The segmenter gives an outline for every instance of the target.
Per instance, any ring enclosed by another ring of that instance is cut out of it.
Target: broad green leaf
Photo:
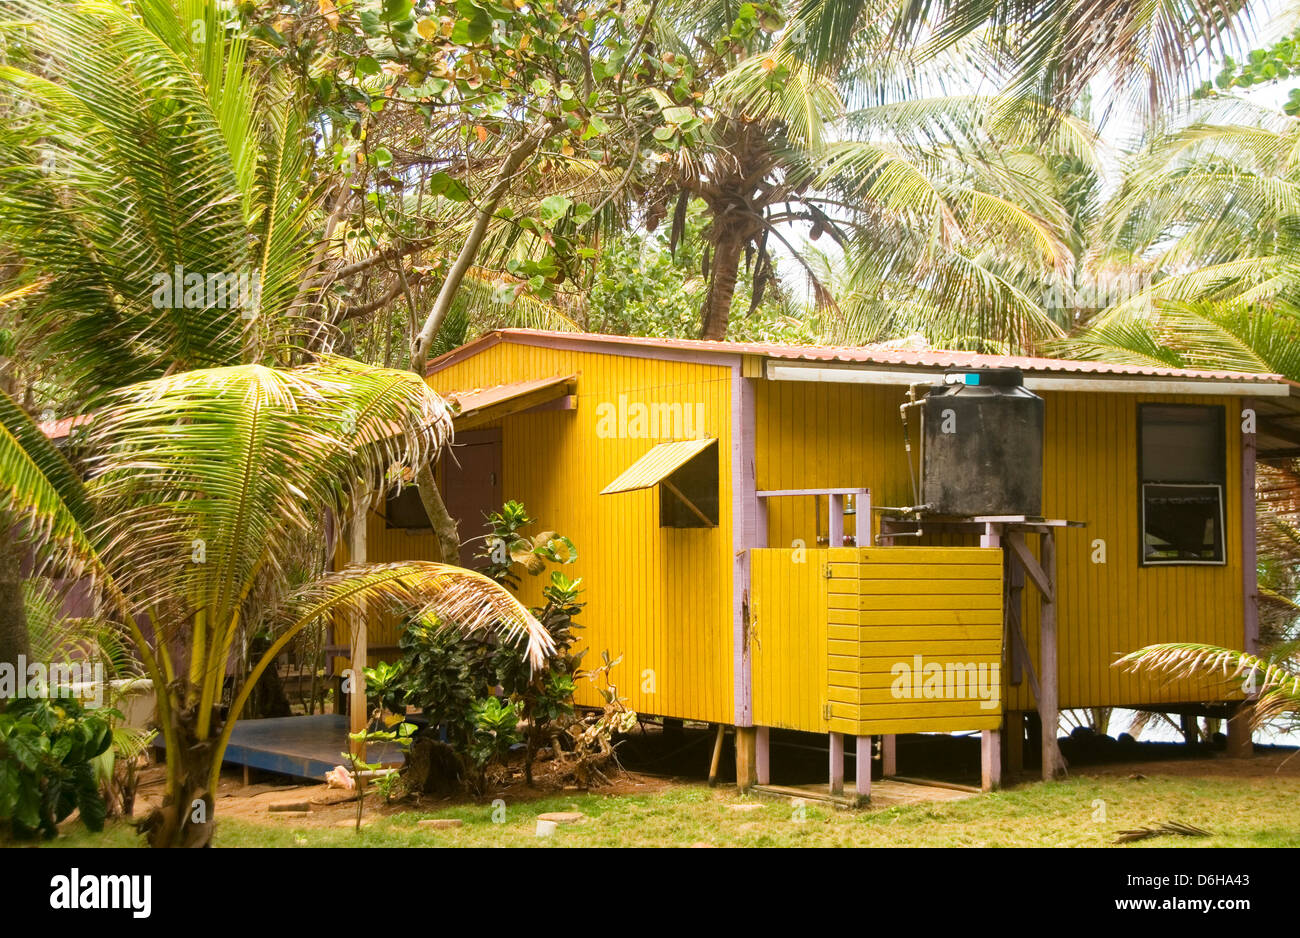
[[[556,194],[543,199],[539,205],[539,215],[546,224],[551,225],[560,220],[568,211],[572,204],[572,200],[562,195]]]

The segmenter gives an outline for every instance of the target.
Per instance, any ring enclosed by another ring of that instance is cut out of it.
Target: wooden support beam
[[[882,776],[888,778],[897,775],[897,736],[893,734],[882,735]]]
[[[1034,699],[1037,704],[1042,698],[1042,692],[1026,641],[1018,621],[1011,623],[1011,636],[1019,653],[1019,660],[1023,661]]]
[[[1005,606],[1005,620],[1007,637],[1008,681],[1009,685],[1020,685],[1026,665],[1032,670],[1021,627],[1023,619],[1023,597],[1025,577],[1024,571],[1014,551],[1004,551],[1006,561],[1004,568],[1006,601]],[[1038,692],[1036,681],[1032,681],[1032,687],[1036,701]]]
[[[708,527],[716,527],[715,522],[711,519],[692,501],[685,495],[668,479],[663,479],[661,483],[667,489],[684,504]]]
[[[741,791],[749,791],[757,782],[756,737],[756,727],[735,727],[736,766],[737,784]]]
[[[756,727],[756,772],[757,784],[766,785],[771,783],[770,770],[770,744],[768,727]]]
[[[716,731],[709,772],[708,783],[711,787],[716,785],[720,769],[720,765],[726,726],[719,723]]]
[[[531,407],[519,413],[524,414],[532,414],[541,412],[564,411],[576,410],[578,398],[576,394],[570,394]]]
[[[836,493],[828,495],[828,509],[829,513],[828,526],[828,548],[844,547],[845,495]]]
[[[1050,602],[1054,602],[1054,576],[1044,569],[1047,565],[1045,558],[1042,563],[1032,555],[1025,542],[1023,535],[1019,532],[1011,532],[1006,535],[1006,541],[1013,549],[1023,568],[1034,582],[1040,593]],[[1054,543],[1055,533],[1044,533],[1041,541],[1045,545],[1050,537]]]
[[[1198,742],[1199,736],[1195,714],[1184,713],[1180,715],[1180,728],[1186,745],[1193,746]]]
[[[857,804],[865,804],[870,800],[871,788],[872,736],[857,736],[855,748],[855,792]]]
[[[1002,766],[1001,745],[1001,734],[995,730],[984,730],[981,734],[981,790],[985,792],[995,790],[1001,787],[1001,770]]]
[[[352,617],[351,625],[350,660],[349,731],[354,734],[364,732],[369,721],[364,670],[368,655],[368,629],[365,612],[363,611]],[[367,538],[368,504],[364,499],[360,499],[355,509],[349,531],[349,563],[365,563],[367,559]],[[349,750],[359,759],[366,762],[366,745],[364,741],[349,739]]]
[[[844,734],[831,732],[829,743],[829,789],[831,794],[836,795],[844,794]]]
[[[1064,760],[1060,752],[1057,741],[1059,722],[1057,625],[1057,605],[1053,600],[1057,566],[1055,532],[1050,531],[1041,535],[1041,571],[1049,588],[1040,595],[1039,643],[1041,672],[1041,695],[1038,702],[1041,721],[1042,759],[1042,773],[1044,780],[1053,780],[1064,774]]]

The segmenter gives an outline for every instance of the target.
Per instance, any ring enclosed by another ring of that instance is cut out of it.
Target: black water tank
[[[932,388],[921,401],[922,435],[921,457],[922,501],[930,514],[956,516],[1001,515],[1041,516],[1044,404],[1041,398],[1024,388],[1022,373],[1014,367],[947,371],[944,385]]]

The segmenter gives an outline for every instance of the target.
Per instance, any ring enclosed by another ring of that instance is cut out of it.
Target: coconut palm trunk
[[[722,229],[712,240],[713,253],[709,283],[702,309],[702,326],[701,338],[707,340],[723,340],[727,331],[731,305],[737,282],[741,256],[747,239],[735,225],[729,225],[720,218],[714,225],[722,224]]]
[[[18,669],[20,658],[30,657],[30,642],[26,615],[21,573],[22,553],[18,543],[14,539],[6,537],[0,545],[0,665],[8,664]],[[0,523],[0,528],[8,529],[10,525]]]

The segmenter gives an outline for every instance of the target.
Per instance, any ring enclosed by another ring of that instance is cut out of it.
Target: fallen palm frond
[[[1123,830],[1117,832],[1116,844],[1129,843],[1153,837],[1172,834],[1181,836],[1204,837],[1212,836],[1211,832],[1195,826],[1176,822],[1164,822],[1157,826]]]

